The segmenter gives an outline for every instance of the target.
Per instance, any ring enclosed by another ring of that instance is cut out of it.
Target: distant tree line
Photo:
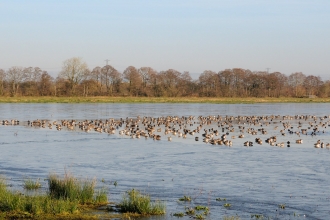
[[[227,69],[217,72],[206,70],[201,74],[197,80],[193,80],[188,72],[182,72],[172,69],[158,72],[150,67],[142,67],[138,69],[133,66],[129,66],[122,72],[116,70],[113,66],[109,65],[101,67],[98,66],[90,70],[85,62],[80,58],[74,57],[63,62],[62,70],[55,79],[46,72],[38,67],[29,67],[25,68],[15,66],[8,69],[7,71],[0,69],[0,96],[133,96],[156,97],[187,97],[191,96],[210,97],[303,97],[311,95],[321,97],[330,97],[330,80],[324,81],[318,76],[310,75],[307,76],[300,72],[296,72],[287,76],[279,72],[253,71],[239,68]]]

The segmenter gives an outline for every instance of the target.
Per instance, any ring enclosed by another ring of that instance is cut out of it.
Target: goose
[[[326,146],[327,149],[330,149],[330,143],[327,143]]]

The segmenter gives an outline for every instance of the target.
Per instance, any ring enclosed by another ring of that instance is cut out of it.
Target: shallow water
[[[228,115],[232,116],[271,115],[305,115],[328,116],[330,104],[239,104],[235,105],[215,104],[0,104],[0,120],[9,119],[17,119],[21,121],[21,126],[0,126],[0,172],[14,188],[22,189],[23,179],[46,178],[51,171],[62,175],[66,171],[83,178],[97,178],[100,187],[105,186],[109,189],[110,200],[119,201],[124,191],[134,188],[150,194],[152,198],[156,198],[166,201],[167,215],[154,219],[178,219],[170,214],[184,211],[184,206],[193,207],[197,204],[205,205],[210,207],[209,219],[221,219],[225,216],[239,215],[241,219],[251,219],[251,214],[260,214],[271,219],[328,219],[330,200],[330,151],[326,149],[314,149],[313,144],[319,139],[325,142],[330,142],[329,130],[314,136],[305,136],[303,144],[293,144],[298,137],[288,135],[278,138],[280,142],[292,141],[290,148],[273,147],[265,143],[248,148],[243,146],[243,141],[262,137],[263,140],[273,134],[279,136],[279,131],[274,129],[275,124],[267,127],[269,134],[261,136],[246,135],[244,139],[233,139],[233,147],[228,147],[195,142],[192,136],[185,139],[174,137],[170,143],[164,138],[160,141],[133,139],[123,136],[92,132],[88,133],[79,131],[60,131],[24,126],[26,120],[45,119],[50,120],[73,119],[81,120],[85,119],[130,118],[148,116],[155,117],[173,115],[171,116]],[[193,203],[182,203],[177,200],[184,195],[193,197]],[[223,203],[231,203],[231,208],[225,208]],[[226,198],[226,201],[216,201],[216,198]],[[285,204],[285,209],[280,209],[278,204]],[[114,180],[118,183],[117,187],[113,186]],[[295,127],[298,121],[292,121]],[[46,187],[45,180],[42,185]]]

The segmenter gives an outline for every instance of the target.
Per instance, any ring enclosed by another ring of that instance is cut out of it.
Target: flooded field
[[[330,104],[237,104],[233,105],[217,104],[0,104],[0,120],[18,120],[20,125],[0,125],[0,173],[14,189],[22,190],[23,180],[29,178],[40,178],[45,189],[47,183],[44,179],[52,172],[63,174],[66,170],[82,178],[96,178],[100,187],[108,187],[110,201],[119,202],[124,192],[133,188],[148,193],[152,198],[166,201],[167,215],[148,219],[178,219],[174,214],[184,212],[199,205],[208,206],[210,211],[205,219],[220,219],[237,215],[241,219],[256,219],[259,215],[267,219],[328,219],[330,214],[330,152],[327,145],[330,141],[329,112]],[[115,125],[113,134],[109,132],[110,126],[100,132],[93,127],[88,132],[78,126],[78,122],[101,122],[123,122]],[[154,126],[153,134],[161,136],[160,141],[151,136],[137,138],[135,129],[145,130],[144,118]],[[77,123],[71,128],[66,125],[57,130],[56,125],[64,121]],[[158,124],[151,118],[159,118],[173,120],[167,127],[165,122]],[[220,139],[226,134],[225,140],[231,141],[232,145],[218,142],[212,144],[211,140]],[[131,131],[127,134],[120,134],[128,124],[131,129],[133,124],[135,133]],[[44,127],[31,123],[38,120],[46,122]],[[267,143],[266,139],[276,136],[275,144]],[[191,198],[190,202],[178,201],[185,196]],[[252,146],[244,146],[246,142],[253,142]],[[263,143],[257,143],[255,138],[260,138]],[[184,122],[180,128],[179,119]],[[180,219],[190,219],[189,215]],[[303,143],[296,143],[300,138]],[[210,135],[208,142],[204,139]]]

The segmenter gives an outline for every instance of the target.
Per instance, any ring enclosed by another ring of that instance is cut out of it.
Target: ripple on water
[[[45,179],[50,172],[63,174],[66,169],[78,176],[99,179],[99,186],[108,187],[111,200],[119,201],[123,192],[131,188],[136,188],[148,193],[154,198],[159,198],[166,201],[168,209],[167,216],[153,219],[169,219],[171,213],[184,211],[184,204],[178,204],[178,199],[184,195],[192,196],[194,200],[189,206],[196,204],[210,205],[210,219],[221,219],[221,216],[238,214],[243,219],[250,219],[252,214],[262,214],[273,219],[292,219],[293,213],[301,216],[306,215],[308,219],[327,219],[329,214],[330,170],[329,157],[330,151],[325,149],[316,149],[312,146],[317,140],[328,141],[330,133],[326,130],[315,137],[303,136],[304,144],[298,145],[293,140],[290,148],[272,147],[265,143],[248,148],[242,146],[245,140],[255,141],[256,136],[247,134],[244,139],[233,139],[234,145],[231,149],[224,146],[212,145],[194,141],[194,135],[183,139],[172,136],[173,140],[169,143],[165,137],[161,141],[131,139],[123,136],[106,134],[49,130],[20,126],[0,126],[0,174],[5,176],[9,182],[18,188],[22,187],[22,179],[26,177]],[[319,116],[326,115],[329,104],[310,105],[298,104],[217,105],[201,104],[184,105],[180,104],[170,105],[165,104],[157,105],[145,104],[141,105],[93,104],[70,105],[42,104],[33,105],[29,104],[1,105],[0,114],[4,119],[15,118],[22,120],[41,118],[52,120],[59,119],[89,119],[145,116],[176,115],[182,111],[186,115],[280,115],[311,114]],[[265,127],[270,133],[261,137],[263,141],[272,134],[278,134],[279,130],[272,130],[281,123]],[[298,139],[295,135],[278,136],[279,142]],[[216,201],[215,198],[225,198],[232,206],[228,209],[223,207],[223,202]],[[278,204],[285,204],[285,209],[279,209]],[[115,188],[113,184],[115,180],[118,184]],[[296,130],[297,123],[293,124]]]

